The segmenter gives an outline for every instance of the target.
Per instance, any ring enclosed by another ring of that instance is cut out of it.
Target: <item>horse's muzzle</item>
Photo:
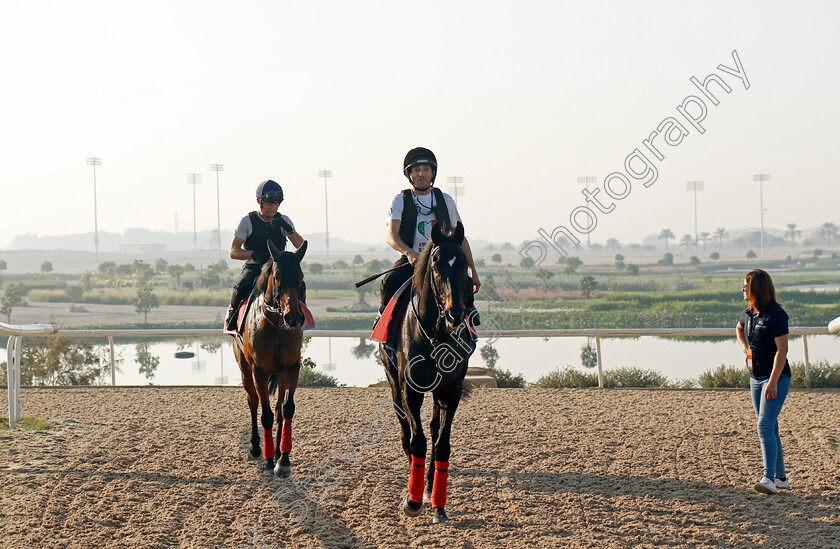
[[[299,312],[288,312],[283,315],[284,322],[290,327],[294,327],[302,325],[304,318],[302,313],[298,311]]]
[[[450,327],[454,328],[458,326],[464,322],[466,315],[465,309],[462,307],[453,307],[445,311],[445,318]]]

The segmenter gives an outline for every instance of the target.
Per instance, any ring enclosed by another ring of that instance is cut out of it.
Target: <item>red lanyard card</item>
[[[751,349],[747,351],[746,358],[746,364],[749,371],[753,371],[753,356],[752,351]]]

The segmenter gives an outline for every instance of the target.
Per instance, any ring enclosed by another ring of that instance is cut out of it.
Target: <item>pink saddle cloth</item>
[[[225,326],[223,329],[223,333],[229,335],[236,335],[242,333],[242,328],[244,324],[244,320],[248,310],[255,297],[255,293],[253,290],[247,299],[240,304],[237,317],[237,329],[234,331],[228,330]],[[303,302],[300,302],[300,308],[304,318],[302,329],[304,331],[315,328],[315,322],[310,310],[308,308]]]

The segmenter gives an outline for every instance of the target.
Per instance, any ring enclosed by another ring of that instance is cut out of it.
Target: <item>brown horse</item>
[[[392,391],[392,396],[401,430],[403,448],[409,463],[408,493],[402,503],[402,510],[409,516],[419,516],[424,500],[431,503],[434,524],[448,521],[445,509],[450,452],[450,438],[454,415],[460,402],[470,391],[464,382],[470,356],[475,349],[476,341],[468,325],[474,320],[467,317],[466,298],[472,287],[467,271],[467,261],[462,246],[465,233],[460,221],[450,234],[443,234],[438,223],[432,227],[431,239],[415,264],[413,284],[407,311],[400,327],[395,347],[388,344],[380,345],[381,356]],[[431,450],[428,470],[424,472],[427,450],[427,439],[421,422],[420,413],[426,392],[432,394],[433,408],[430,426]]]
[[[268,245],[271,258],[264,266],[256,284],[257,295],[244,320],[242,335],[234,337],[233,350],[240,368],[250,410],[252,429],[250,455],[254,458],[259,457],[261,440],[257,428],[257,403],[262,407],[261,421],[264,435],[265,474],[287,477],[291,471],[289,456],[292,445],[292,420],[295,412],[294,395],[297,386],[300,366],[303,316],[300,303],[305,300],[305,287],[300,263],[307,248],[306,240],[296,252],[282,252],[269,240]],[[276,447],[273,438],[274,413],[271,408],[269,397],[279,387],[276,408],[278,428]],[[275,467],[274,458],[278,453],[280,458]]]

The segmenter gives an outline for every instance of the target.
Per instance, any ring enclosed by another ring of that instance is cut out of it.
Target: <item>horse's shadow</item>
[[[725,521],[735,526],[745,523],[756,525],[763,531],[777,529],[789,532],[794,536],[796,532],[807,531],[813,536],[824,536],[824,540],[835,539],[836,509],[829,505],[815,506],[810,495],[801,495],[810,502],[795,510],[787,508],[798,495],[795,491],[780,491],[778,495],[769,497],[752,491],[751,486],[725,486],[701,480],[695,480],[586,473],[582,472],[556,473],[538,473],[504,470],[461,469],[453,472],[452,479],[472,477],[476,486],[482,486],[494,497],[499,498],[505,490],[505,502],[513,507],[519,501],[525,505],[532,505],[534,498],[527,493],[573,495],[580,500],[580,513],[587,515],[586,505],[597,504],[599,508],[612,507],[627,511],[626,498],[656,498],[662,502],[662,506],[689,518],[693,514],[714,514],[718,522]],[[465,514],[451,525],[456,528],[470,529],[483,526],[486,521],[478,517]],[[558,516],[568,509],[557,508]],[[621,503],[611,503],[621,498]]]

